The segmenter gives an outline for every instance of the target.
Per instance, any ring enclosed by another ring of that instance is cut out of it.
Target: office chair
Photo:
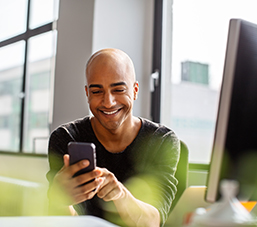
[[[179,161],[177,167],[177,172],[176,170],[175,176],[178,181],[177,188],[177,192],[173,201],[170,209],[168,218],[164,224],[163,227],[172,227],[174,226],[172,222],[173,221],[170,221],[171,214],[173,210],[180,198],[183,193],[188,186],[188,174],[189,164],[188,160],[189,152],[188,148],[184,142],[180,140],[180,156]]]
[[[179,199],[188,185],[188,174],[189,164],[188,160],[189,152],[187,145],[182,141],[180,141],[180,157],[175,175],[178,181],[177,190],[177,194],[176,192],[175,198],[172,203],[169,214],[170,214],[177,203]]]

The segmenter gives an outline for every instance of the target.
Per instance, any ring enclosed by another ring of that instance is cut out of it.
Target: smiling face
[[[131,60],[124,52],[114,49],[106,49],[100,51],[91,57],[87,65],[86,74],[87,84],[85,88],[90,109],[94,116],[94,123],[99,129],[102,127],[111,131],[119,129],[127,126],[132,123],[132,113],[133,103],[137,96],[138,90],[138,84],[135,80],[134,68]]]

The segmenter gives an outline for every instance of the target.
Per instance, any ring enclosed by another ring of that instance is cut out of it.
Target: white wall
[[[54,86],[53,94],[54,98],[53,107],[53,114],[51,127],[51,131],[61,124],[71,121],[89,114],[84,88],[85,83],[84,77],[85,63],[90,56],[92,51],[93,16],[94,14],[94,0],[78,0],[74,1],[66,0],[60,0],[59,18],[57,22],[57,28],[58,32],[57,45],[56,64]]]
[[[93,35],[93,52],[106,47],[118,48],[126,52],[131,58],[134,63],[137,79],[139,82],[140,87],[139,96],[134,105],[134,115],[150,118],[150,101],[149,80],[151,72],[152,54],[153,25],[154,9],[154,0],[95,0],[94,28]]]

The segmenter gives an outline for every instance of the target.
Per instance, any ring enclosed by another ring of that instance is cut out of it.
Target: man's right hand
[[[93,198],[97,191],[96,189],[102,184],[103,180],[100,176],[102,173],[101,169],[97,168],[90,172],[74,177],[73,176],[75,173],[89,165],[89,160],[83,160],[79,162],[69,166],[69,155],[67,154],[63,156],[64,161],[64,165],[62,168],[55,176],[51,187],[49,193],[51,203],[54,202],[55,206],[65,206],[77,204],[87,200]],[[90,181],[93,180],[91,183],[86,183]]]

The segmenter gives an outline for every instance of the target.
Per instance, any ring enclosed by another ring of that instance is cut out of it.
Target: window
[[[0,151],[13,152],[36,153],[47,153],[46,145],[49,134],[49,111],[51,107],[51,81],[54,63],[56,38],[57,32],[53,28],[54,22],[57,18],[58,0],[2,0],[0,3],[0,28],[1,32],[0,37],[0,131]]]
[[[255,10],[256,0],[226,0],[221,2],[200,0],[174,0],[172,8],[168,13],[164,8],[164,26],[167,31],[163,31],[166,41],[171,42],[171,61],[166,63],[171,69],[171,76],[163,71],[162,76],[163,81],[168,81],[170,84],[170,97],[168,95],[167,83],[162,82],[162,102],[161,111],[162,113],[161,122],[167,125],[175,131],[179,138],[186,142],[190,150],[189,159],[190,163],[208,164],[210,160],[218,105],[220,85],[221,85],[228,29],[229,22],[230,18],[240,18],[257,24],[257,18]],[[172,34],[169,30],[171,27],[166,26],[167,22],[166,18],[172,18]],[[170,107],[169,115],[164,112]]]

